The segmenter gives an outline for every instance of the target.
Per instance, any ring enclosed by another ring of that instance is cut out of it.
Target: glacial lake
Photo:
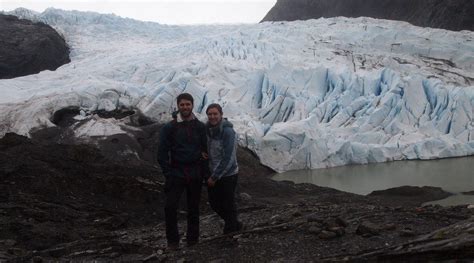
[[[321,186],[337,189],[342,191],[365,195],[377,190],[382,190],[395,187],[407,185],[414,186],[431,186],[440,187],[444,190],[456,194],[445,199],[431,202],[429,204],[451,205],[466,204],[474,204],[474,195],[464,195],[462,192],[474,191],[474,156],[453,158],[430,160],[396,161],[395,162],[379,163],[363,165],[353,165],[322,169],[290,171],[274,175],[273,179],[279,181],[285,180],[297,183],[309,183]]]

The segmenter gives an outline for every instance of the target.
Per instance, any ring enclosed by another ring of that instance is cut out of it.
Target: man
[[[160,143],[158,151],[158,161],[161,167],[166,180],[164,189],[166,197],[165,208],[166,233],[168,248],[172,250],[179,248],[180,237],[178,232],[177,213],[180,198],[184,190],[186,190],[187,202],[187,232],[186,239],[188,246],[196,244],[199,238],[199,205],[203,178],[201,158],[207,152],[206,148],[207,144],[204,124],[197,119],[193,113],[193,97],[187,93],[182,93],[177,98],[178,113],[173,121],[169,122],[161,129],[160,136]]]

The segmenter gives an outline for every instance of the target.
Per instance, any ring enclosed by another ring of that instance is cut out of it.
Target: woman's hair
[[[216,103],[213,103],[209,105],[206,110],[206,115],[210,109],[215,108],[218,110],[221,115],[223,115],[222,107],[220,105]]]

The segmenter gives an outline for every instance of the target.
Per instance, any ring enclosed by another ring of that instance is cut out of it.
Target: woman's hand
[[[201,152],[202,158],[205,160],[209,159],[208,158],[208,154],[205,152]]]

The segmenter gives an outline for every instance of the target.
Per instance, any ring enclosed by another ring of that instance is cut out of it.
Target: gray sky
[[[129,0],[0,0],[0,10],[9,11],[22,7],[36,11],[41,13],[45,8],[51,7],[68,10],[92,11],[109,14],[113,13],[122,17],[127,17],[145,21],[153,21],[165,24],[200,24],[223,23],[258,23],[273,6],[277,0],[171,0],[139,0],[135,1]]]

